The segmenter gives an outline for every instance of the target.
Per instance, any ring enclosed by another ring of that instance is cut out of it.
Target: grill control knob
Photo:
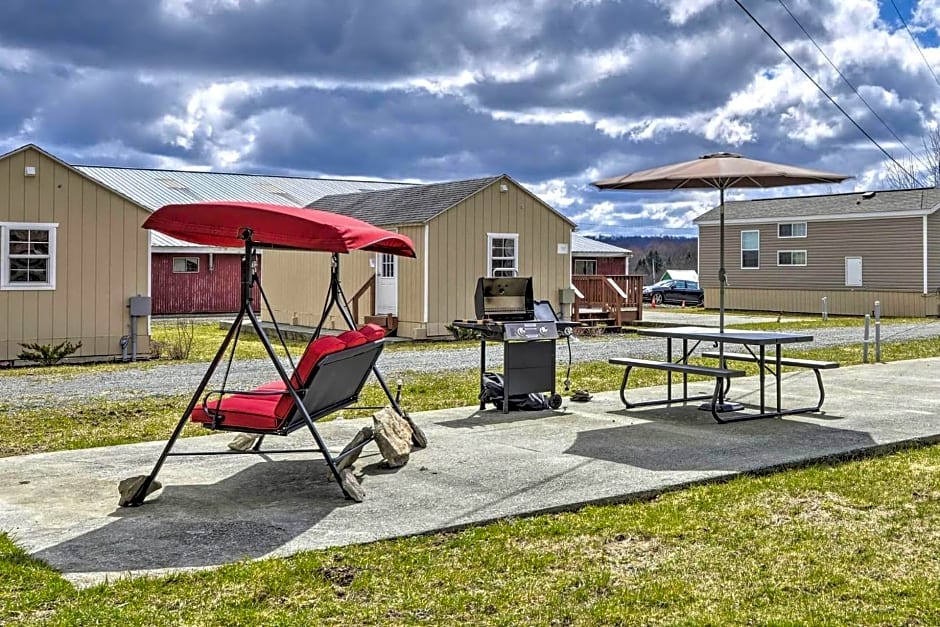
[[[525,337],[526,335],[526,331],[524,327],[518,327],[516,330],[516,335],[521,337]]]
[[[545,326],[540,326],[538,330],[540,335],[544,336],[548,334],[548,328]]]

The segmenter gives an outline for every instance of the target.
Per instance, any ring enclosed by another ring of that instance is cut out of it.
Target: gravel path
[[[178,364],[130,366],[112,372],[59,375],[0,376],[0,406],[23,408],[28,407],[49,407],[56,404],[108,399],[116,400],[152,396],[167,396],[191,393],[206,371],[208,362]],[[392,384],[400,377],[404,377],[406,386],[408,371],[429,372],[474,369],[479,366],[479,350],[475,348],[444,348],[440,350],[391,350],[383,353],[378,363],[382,373]],[[589,361],[604,361],[615,355],[656,358],[665,357],[665,343],[660,339],[625,334],[574,340],[571,344],[572,360],[576,362]],[[273,367],[268,361],[255,359],[234,363],[227,388],[248,389],[277,378]],[[881,341],[888,342],[940,336],[940,322],[909,324],[883,324]],[[863,340],[861,328],[820,328],[809,331],[816,338],[812,346],[833,346],[859,343]],[[487,345],[488,367],[501,369],[502,346],[496,343]],[[558,344],[558,369],[565,368],[568,359],[567,344],[561,340]],[[213,389],[221,386],[221,374],[213,378]]]

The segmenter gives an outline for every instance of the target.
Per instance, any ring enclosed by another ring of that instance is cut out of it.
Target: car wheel
[[[651,298],[653,302],[657,305],[661,305],[663,302],[663,295],[660,293],[654,293]]]

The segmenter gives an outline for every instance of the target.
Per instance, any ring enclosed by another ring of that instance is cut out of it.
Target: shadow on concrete
[[[874,447],[876,443],[869,433],[783,419],[765,419],[726,424],[715,423],[706,411],[700,418],[685,416],[680,419],[666,418],[661,414],[654,416],[652,422],[579,432],[575,440],[565,453],[623,464],[656,471],[745,471],[782,464],[789,460],[833,455]],[[618,411],[611,414],[624,414]]]
[[[260,557],[278,548],[309,529],[335,510],[354,503],[345,499],[336,482],[328,481],[326,465],[308,460],[259,462],[214,484],[168,485],[138,508],[118,508],[110,515],[117,520],[102,527],[36,553],[35,557],[53,564],[64,573],[104,572],[214,566],[242,559]]]
[[[504,413],[499,409],[488,409],[482,410],[478,409],[471,414],[465,417],[435,421],[434,424],[451,428],[466,428],[483,427],[491,425],[521,423],[557,416],[567,415],[571,413],[562,409],[556,410],[518,410]]]

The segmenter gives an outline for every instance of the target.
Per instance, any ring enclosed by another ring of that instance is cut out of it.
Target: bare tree
[[[904,189],[922,187],[940,187],[940,125],[932,125],[922,138],[923,153],[917,157],[913,155],[904,160],[888,162],[886,166],[887,172],[884,181],[888,189]]]

